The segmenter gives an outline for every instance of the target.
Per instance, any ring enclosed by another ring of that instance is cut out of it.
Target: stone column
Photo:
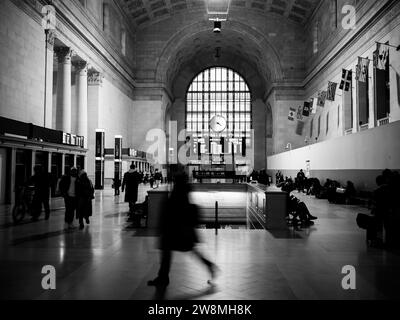
[[[65,175],[65,158],[66,154],[64,153],[62,153],[62,159],[61,166],[62,166],[61,170],[61,174],[64,175]]]
[[[11,165],[11,179],[10,183],[11,195],[10,200],[11,204],[15,204],[16,192],[15,188],[16,176],[16,150],[17,150],[14,146],[11,150],[11,157],[10,161]]]
[[[85,140],[85,145],[84,143],[85,148],[87,147],[88,127],[88,81],[87,62],[83,61],[80,61],[74,64],[76,71],[77,89],[78,87],[77,98],[78,103],[77,106],[77,118],[78,116],[77,122],[78,126],[77,127],[77,135],[83,136]]]
[[[52,152],[48,152],[48,163],[47,172],[51,174],[52,166]]]
[[[30,175],[32,176],[34,173],[34,169],[36,165],[36,150],[32,150],[31,157],[31,171]]]
[[[68,133],[71,133],[71,116],[72,112],[71,107],[71,64],[72,50],[67,47],[61,47],[54,49],[58,59],[58,69],[57,92],[57,106],[56,129],[61,130]]]
[[[55,32],[51,30],[47,30],[46,33],[46,68],[45,73],[46,71],[45,78],[46,78],[45,85],[45,95],[44,126],[47,128],[52,128],[53,104],[52,102],[53,98],[53,78],[54,48]]]
[[[98,71],[92,68],[89,68],[88,73],[88,140],[87,164],[86,169],[88,175],[94,182],[95,176],[95,162],[96,129],[101,129],[99,121],[102,108],[103,95],[102,90],[103,75]]]

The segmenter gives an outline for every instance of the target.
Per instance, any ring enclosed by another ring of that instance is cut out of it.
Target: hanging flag
[[[385,44],[377,43],[377,49],[374,53],[374,64],[375,68],[382,70],[386,70],[387,63],[389,56],[389,46]]]
[[[356,80],[362,82],[367,82],[368,77],[368,73],[370,60],[366,58],[359,57],[358,59],[358,63],[356,69]]]
[[[397,91],[398,103],[400,106],[400,77],[399,73],[396,72],[397,87]]]
[[[288,118],[290,121],[294,121],[295,120],[296,110],[297,109],[291,108],[290,109],[289,113]]]
[[[303,110],[302,115],[306,117],[309,117],[311,112],[311,103],[309,102],[304,102]]]
[[[297,118],[298,120],[302,120],[303,118],[303,107],[301,106],[299,106],[297,112]]]
[[[322,107],[326,106],[325,105],[326,98],[327,96],[327,92],[325,91],[321,91],[323,92],[319,92],[317,102],[317,106]]]
[[[318,103],[318,98],[313,98],[312,101],[312,114],[316,114],[317,113]]]
[[[330,101],[335,101],[335,97],[336,93],[337,83],[328,81],[328,86],[326,99]]]
[[[296,134],[300,136],[304,135],[303,134],[304,127],[305,123],[302,121],[298,121],[297,123],[296,130]]]
[[[344,69],[342,71],[342,78],[339,89],[341,90],[348,91],[350,90],[352,82],[352,70],[348,70]]]

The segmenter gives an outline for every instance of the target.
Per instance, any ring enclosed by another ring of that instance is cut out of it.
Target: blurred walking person
[[[198,207],[189,202],[189,195],[190,187],[184,174],[176,176],[175,181],[174,188],[169,199],[165,210],[161,218],[160,233],[161,265],[157,276],[154,280],[148,281],[148,286],[165,287],[169,285],[169,275],[172,259],[172,251],[176,251],[187,252],[192,251],[209,270],[211,277],[210,283],[215,277],[218,270],[217,266],[206,258],[195,248],[195,244],[199,242],[195,228],[198,223]]]
[[[82,170],[80,173],[79,178],[77,182],[77,217],[79,220],[79,228],[81,231],[84,227],[84,219],[87,225],[91,223],[89,219],[92,215],[92,201],[94,198],[94,189],[92,181],[88,177],[86,172]]]

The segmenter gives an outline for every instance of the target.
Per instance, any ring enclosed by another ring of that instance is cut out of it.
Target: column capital
[[[83,75],[86,75],[88,70],[88,63],[86,61],[80,60],[79,61],[75,61],[72,63],[75,68],[76,72]]]
[[[54,51],[57,56],[59,64],[60,63],[70,63],[73,53],[72,49],[68,47],[56,47]]]
[[[102,84],[103,80],[104,77],[102,73],[92,68],[88,70],[88,84],[91,85],[98,85]]]

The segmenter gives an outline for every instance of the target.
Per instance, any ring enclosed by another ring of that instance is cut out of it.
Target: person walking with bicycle
[[[34,193],[32,203],[32,221],[37,221],[41,215],[42,207],[42,203],[45,210],[45,219],[48,220],[50,216],[50,207],[49,203],[50,189],[50,183],[49,176],[45,171],[44,173],[41,166],[34,166],[34,175],[29,179],[28,184],[34,186]]]

